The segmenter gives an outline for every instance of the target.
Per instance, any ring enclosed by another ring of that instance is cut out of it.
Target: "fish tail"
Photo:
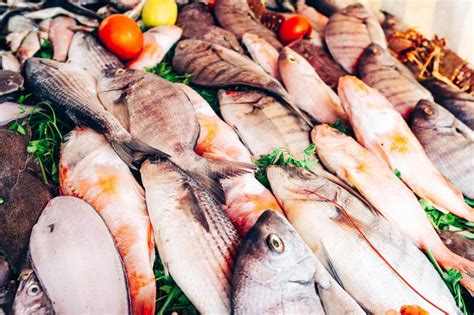
[[[155,313],[156,290],[156,286],[153,278],[152,281],[147,285],[141,287],[139,292],[136,296],[132,297],[132,314],[154,315]]]
[[[452,252],[446,247],[443,248],[444,252],[437,256],[437,252],[432,252],[436,259],[443,268],[447,270],[452,269],[456,269],[461,273],[463,277],[460,282],[470,293],[472,296],[474,293],[474,262],[464,258]]]
[[[119,156],[130,168],[134,169],[138,168],[135,166],[138,165],[146,159],[149,158],[153,160],[169,158],[169,155],[157,149],[150,146],[135,137],[131,137],[126,140],[120,141],[115,140],[109,141],[115,151]]]

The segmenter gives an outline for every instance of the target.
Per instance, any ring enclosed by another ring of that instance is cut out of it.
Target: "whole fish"
[[[76,65],[87,71],[91,75],[98,80],[102,73],[102,71],[111,68],[116,68],[123,67],[122,63],[116,56],[111,53],[98,42],[95,37],[88,33],[84,32],[76,32],[74,35],[73,40],[70,46],[68,58],[68,62]]]
[[[124,265],[127,277],[131,300],[131,306],[133,314],[154,314],[156,295],[156,288],[153,267],[155,256],[152,228],[147,213],[143,189],[137,182],[127,166],[117,155],[104,137],[87,128],[76,128],[67,135],[61,147],[61,153],[59,167],[59,174],[61,194],[80,198],[92,205],[101,216],[113,236]]]
[[[173,67],[179,74],[191,74],[190,81],[196,84],[209,87],[242,85],[252,87],[263,90],[277,96],[282,99],[288,104],[309,123],[309,121],[303,113],[294,105],[292,100],[288,93],[278,81],[266,73],[252,61],[236,52],[218,45],[198,40],[183,40],[177,45],[173,59]]]
[[[277,38],[276,34],[262,24],[260,22],[250,8],[246,0],[217,0],[214,10],[214,13],[221,26],[231,32],[240,40],[245,33],[252,33],[264,39],[271,45],[278,50],[283,47]]]
[[[300,39],[293,42],[287,46],[306,59],[326,85],[330,86],[333,90],[337,88],[339,78],[345,75],[346,73],[336,61],[326,52],[324,48],[316,46],[308,40]]]
[[[0,70],[0,96],[15,92],[19,90],[23,89],[24,84],[24,80],[23,76],[19,73],[14,71],[8,70]]]
[[[358,66],[360,77],[366,84],[376,89],[386,97],[395,108],[405,119],[409,118],[411,113],[419,100],[424,99],[433,101],[433,96],[420,84],[415,80],[410,73],[410,77],[406,77],[398,70],[395,58],[391,56],[389,52],[376,44],[372,44],[367,47],[360,60]]]
[[[303,151],[310,145],[309,132],[310,130],[303,120],[301,119],[285,105],[281,103],[274,98],[258,91],[229,91],[219,90],[218,95],[220,110],[223,118],[231,127],[235,129],[243,143],[245,144],[253,156],[257,157],[263,154],[267,154],[271,149],[278,148],[286,148],[298,158],[302,158],[304,154]]]
[[[127,131],[113,115],[106,111],[97,96],[96,81],[93,76],[78,66],[70,63],[61,63],[50,60],[35,58],[29,58],[25,65],[25,73],[30,89],[38,96],[52,102],[57,109],[64,112],[78,124],[88,126],[105,136],[119,156],[131,167],[134,161],[141,160],[145,156],[166,157],[166,154],[142,142],[128,133]]]
[[[418,305],[432,313],[440,312],[419,295],[422,295],[437,306],[450,313],[459,313],[454,300],[444,282],[423,253],[359,197],[353,194],[338,184],[323,176],[310,173],[296,167],[268,166],[267,173],[272,189],[284,210],[290,222],[327,269],[331,271],[347,292],[359,302],[364,309],[373,314],[383,314],[392,309],[398,310],[404,305]],[[404,283],[396,273],[383,261],[382,256],[409,283],[416,289],[417,293]],[[371,243],[378,252],[371,248]]]
[[[409,189],[387,166],[382,160],[357,143],[354,139],[326,125],[319,125],[312,130],[312,140],[316,145],[318,156],[326,168],[359,191],[372,206],[376,209],[392,224],[396,227],[409,239],[425,251],[429,249],[440,265],[447,270],[451,268],[459,270],[463,275],[462,283],[471,290],[473,289],[474,263],[451,252],[443,243],[435,231],[416,197]]]
[[[174,25],[169,26],[157,26],[146,31],[143,35],[143,39],[144,41],[141,53],[135,58],[128,62],[127,67],[134,69],[143,70],[154,67],[162,61],[167,53],[181,37],[182,33],[182,29]]]
[[[21,105],[17,103],[7,101],[0,103],[0,126],[4,126],[8,124],[13,121],[15,121],[28,116],[33,112],[41,111],[41,108],[36,108],[32,106],[25,105]]]
[[[232,296],[232,308],[233,314],[325,314],[319,297],[316,292],[314,284],[314,278],[316,271],[316,264],[315,259],[310,250],[284,218],[271,211],[266,211],[260,217],[243,240],[237,261],[232,282],[233,289]]]
[[[21,63],[22,63],[26,60],[34,56],[41,48],[42,38],[41,40],[40,34],[36,31],[29,31],[26,36],[22,39],[21,43],[17,51],[16,50],[16,55]]]
[[[460,190],[455,187],[451,182],[438,171],[429,158],[403,118],[393,107],[384,96],[374,89],[367,86],[361,81],[354,77],[346,76],[341,78],[338,88],[342,102],[351,122],[352,127],[359,142],[370,151],[386,162],[393,171],[398,170],[401,175],[401,179],[419,196],[425,199],[442,211],[453,213],[474,223],[474,209],[466,204]]]
[[[380,45],[383,49],[387,49],[387,44],[383,30],[377,20],[368,9],[361,4],[352,4],[339,11],[331,16],[325,29],[325,40],[328,48],[333,58],[349,73],[354,74],[357,70],[356,66],[365,49],[372,43]]]
[[[67,58],[68,51],[70,46],[73,39],[74,32],[70,29],[76,25],[75,20],[70,17],[64,16],[60,16],[52,19],[49,30],[49,38],[51,42],[53,49],[53,60],[60,61],[64,62]]]
[[[142,165],[140,172],[146,194],[146,201],[160,258],[166,270],[201,314],[229,314],[231,306],[230,299],[230,286],[236,251],[239,244],[239,238],[236,230],[217,204],[206,191],[201,188],[199,184],[169,161],[160,161],[153,163],[147,160]]]
[[[326,85],[313,68],[304,58],[286,46],[281,51],[279,58],[279,67],[281,76],[285,86],[289,93],[294,99],[297,105],[311,117],[317,121],[323,123],[333,123],[338,119],[348,121],[338,96],[330,87]]]
[[[19,274],[19,285],[15,297],[12,309],[12,314],[26,314],[49,315],[55,314],[52,304],[45,291],[42,287],[37,277],[31,268],[26,268]]]
[[[474,97],[472,94],[464,92],[457,88],[452,87],[441,81],[433,79],[434,80],[429,80],[423,81],[423,84],[430,90],[434,97],[436,102],[447,109],[460,120],[466,124],[469,127],[474,130]]]
[[[463,257],[471,261],[474,261],[474,241],[463,236],[462,234],[455,231],[451,232],[447,231],[440,231],[440,238],[446,245],[450,250]]]
[[[211,160],[201,157],[193,151],[199,134],[199,126],[196,115],[189,99],[179,87],[172,83],[153,74],[135,70],[118,68],[107,71],[99,81],[99,96],[102,102],[108,108],[119,106],[127,109],[129,114],[131,134],[151,146],[158,147],[172,155],[171,160],[181,167],[186,170],[210,191],[216,200],[223,201],[222,191],[215,181],[221,178],[243,174],[254,169],[253,165],[245,163],[235,163]],[[149,132],[156,128],[159,132]]]
[[[439,105],[426,100],[422,100],[418,102],[413,113],[411,123],[411,129],[423,147],[424,150],[437,169],[445,176],[469,198],[474,199],[474,131],[457,119],[448,111]]]
[[[205,3],[201,2],[195,2],[184,5],[180,10],[179,9],[176,25],[183,26],[189,23],[197,22],[205,24],[214,25],[214,20],[212,15],[209,11],[208,7]]]
[[[51,300],[55,313],[64,314],[125,314],[130,312],[129,297],[126,279],[121,260],[113,239],[102,219],[90,205],[78,198],[62,196],[54,198],[49,202],[32,231],[29,245],[32,266],[42,286]]]
[[[278,67],[278,60],[279,54],[277,50],[266,41],[257,35],[250,33],[245,33],[242,37],[242,41],[254,62],[261,66],[266,73],[279,80],[280,79]]]

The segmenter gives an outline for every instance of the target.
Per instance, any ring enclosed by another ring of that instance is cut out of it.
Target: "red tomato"
[[[135,57],[139,55],[143,46],[143,35],[140,29],[134,20],[127,16],[122,14],[116,14],[106,17],[101,23],[98,30],[98,35],[100,39],[109,50],[122,60],[127,60]]]
[[[208,0],[207,5],[210,10],[214,9],[214,8],[216,4],[217,0]]]
[[[307,18],[301,15],[295,15],[285,20],[281,25],[279,31],[279,37],[282,42],[286,45],[295,40],[301,39],[305,36],[309,36],[311,34],[312,28],[310,23]]]

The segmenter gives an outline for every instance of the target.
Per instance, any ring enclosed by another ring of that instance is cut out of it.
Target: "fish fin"
[[[282,97],[281,95],[282,100],[299,116],[311,127],[313,127],[318,124],[320,123],[320,122],[314,119],[313,119],[296,105],[289,95],[283,95]]]
[[[321,242],[321,247],[324,254],[325,255],[327,264],[327,268],[326,268],[329,273],[340,286],[344,289],[344,287],[341,279],[339,275],[338,275],[331,258],[329,252],[326,248],[324,242]]]
[[[141,164],[145,159],[150,158],[153,160],[168,158],[170,156],[163,152],[148,145],[140,140],[136,138],[132,137],[127,141],[119,141],[111,140],[110,143],[115,151],[119,156],[129,167],[133,169],[137,169],[137,165]]]
[[[186,182],[182,184],[183,189],[185,190],[187,195],[187,199],[189,200],[190,209],[189,209],[192,213],[196,219],[207,232],[211,231],[210,230],[210,227],[205,215],[202,209],[198,198],[195,193],[195,189],[188,183]]]

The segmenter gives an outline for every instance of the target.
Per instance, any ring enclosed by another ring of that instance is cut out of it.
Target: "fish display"
[[[278,80],[280,78],[279,73],[278,60],[279,54],[277,50],[267,42],[261,38],[257,35],[250,33],[245,33],[242,37],[242,41],[253,60],[259,65],[263,68],[263,70]]]
[[[31,268],[26,268],[19,274],[19,283],[12,308],[12,314],[34,314],[51,315],[55,314],[51,301],[42,287],[37,277]]]
[[[111,232],[123,262],[127,277],[131,301],[131,309],[134,314],[154,314],[156,295],[155,277],[153,271],[153,265],[155,257],[153,234],[146,207],[143,188],[136,181],[125,163],[120,159],[104,137],[87,128],[77,128],[67,135],[65,141],[62,145],[59,167],[60,186],[62,195],[79,197],[94,207],[101,216]]]
[[[423,148],[401,115],[393,107],[384,96],[374,89],[367,86],[361,81],[354,77],[348,76],[341,78],[338,88],[342,103],[351,122],[352,127],[359,142],[370,151],[386,162],[392,170],[396,169],[400,172],[402,181],[408,185],[418,196],[425,199],[442,211],[453,213],[474,223],[474,209],[466,204],[460,191],[445,177],[436,168],[430,160]]]
[[[43,288],[51,301],[55,313],[80,314],[124,314],[130,312],[129,295],[123,265],[112,237],[104,222],[94,209],[83,200],[73,197],[63,197],[55,197],[49,202],[32,231],[29,246],[32,266]],[[77,298],[78,289],[81,293],[81,298]]]

